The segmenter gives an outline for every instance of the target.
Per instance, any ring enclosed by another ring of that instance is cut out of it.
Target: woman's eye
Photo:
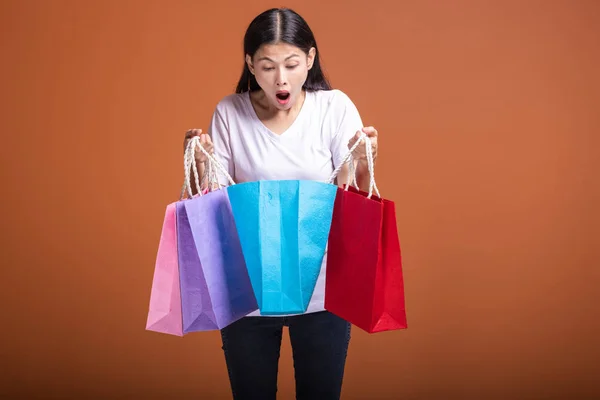
[[[274,69],[274,67],[264,67],[263,70],[265,71],[269,71]]]
[[[299,65],[294,65],[290,66],[285,67],[288,69],[294,69]]]

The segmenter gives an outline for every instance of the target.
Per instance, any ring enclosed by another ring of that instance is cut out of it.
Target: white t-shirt
[[[208,132],[214,144],[214,154],[223,165],[236,183],[264,180],[311,180],[327,182],[334,170],[348,153],[348,142],[363,126],[358,110],[348,96],[339,89],[306,92],[305,100],[300,111],[292,125],[282,134],[275,134],[260,121],[250,101],[249,93],[233,94],[226,97],[219,102],[213,115]],[[324,311],[326,253],[321,270],[306,313]],[[220,184],[229,185],[229,181],[219,173]],[[248,316],[259,316],[261,312],[255,311]]]

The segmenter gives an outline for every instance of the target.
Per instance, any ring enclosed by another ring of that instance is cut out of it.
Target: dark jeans
[[[284,317],[245,317],[221,330],[223,346],[234,400],[258,399],[263,400],[276,400],[278,367],[283,327],[288,325],[293,355],[296,385],[296,398],[300,400],[338,400],[340,396],[347,352],[350,336],[350,323],[328,312],[320,312]]]

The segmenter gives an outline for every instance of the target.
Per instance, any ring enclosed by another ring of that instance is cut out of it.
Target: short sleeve
[[[358,130],[363,128],[361,117],[356,106],[346,94],[337,89],[332,105],[337,123],[337,127],[332,140],[330,150],[332,154],[333,167],[337,168],[349,151],[348,147],[348,143]]]
[[[234,166],[230,143],[230,135],[228,127],[222,111],[218,105],[213,114],[209,127],[208,133],[214,145],[214,156],[225,169],[231,177],[235,180],[235,175]],[[224,186],[228,186],[230,182],[222,173],[218,173],[219,183]]]

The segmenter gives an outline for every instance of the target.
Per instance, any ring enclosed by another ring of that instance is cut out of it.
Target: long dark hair
[[[314,35],[307,23],[299,14],[289,8],[272,8],[258,15],[250,24],[244,36],[244,58],[246,54],[253,56],[262,44],[272,44],[283,42],[296,46],[307,54],[312,46],[316,52],[312,67],[308,72],[307,79],[302,88],[308,91],[325,90],[330,90],[331,87],[322,70],[320,63],[320,55]],[[254,76],[249,69],[245,61],[242,74],[236,88],[236,93],[261,90]]]

